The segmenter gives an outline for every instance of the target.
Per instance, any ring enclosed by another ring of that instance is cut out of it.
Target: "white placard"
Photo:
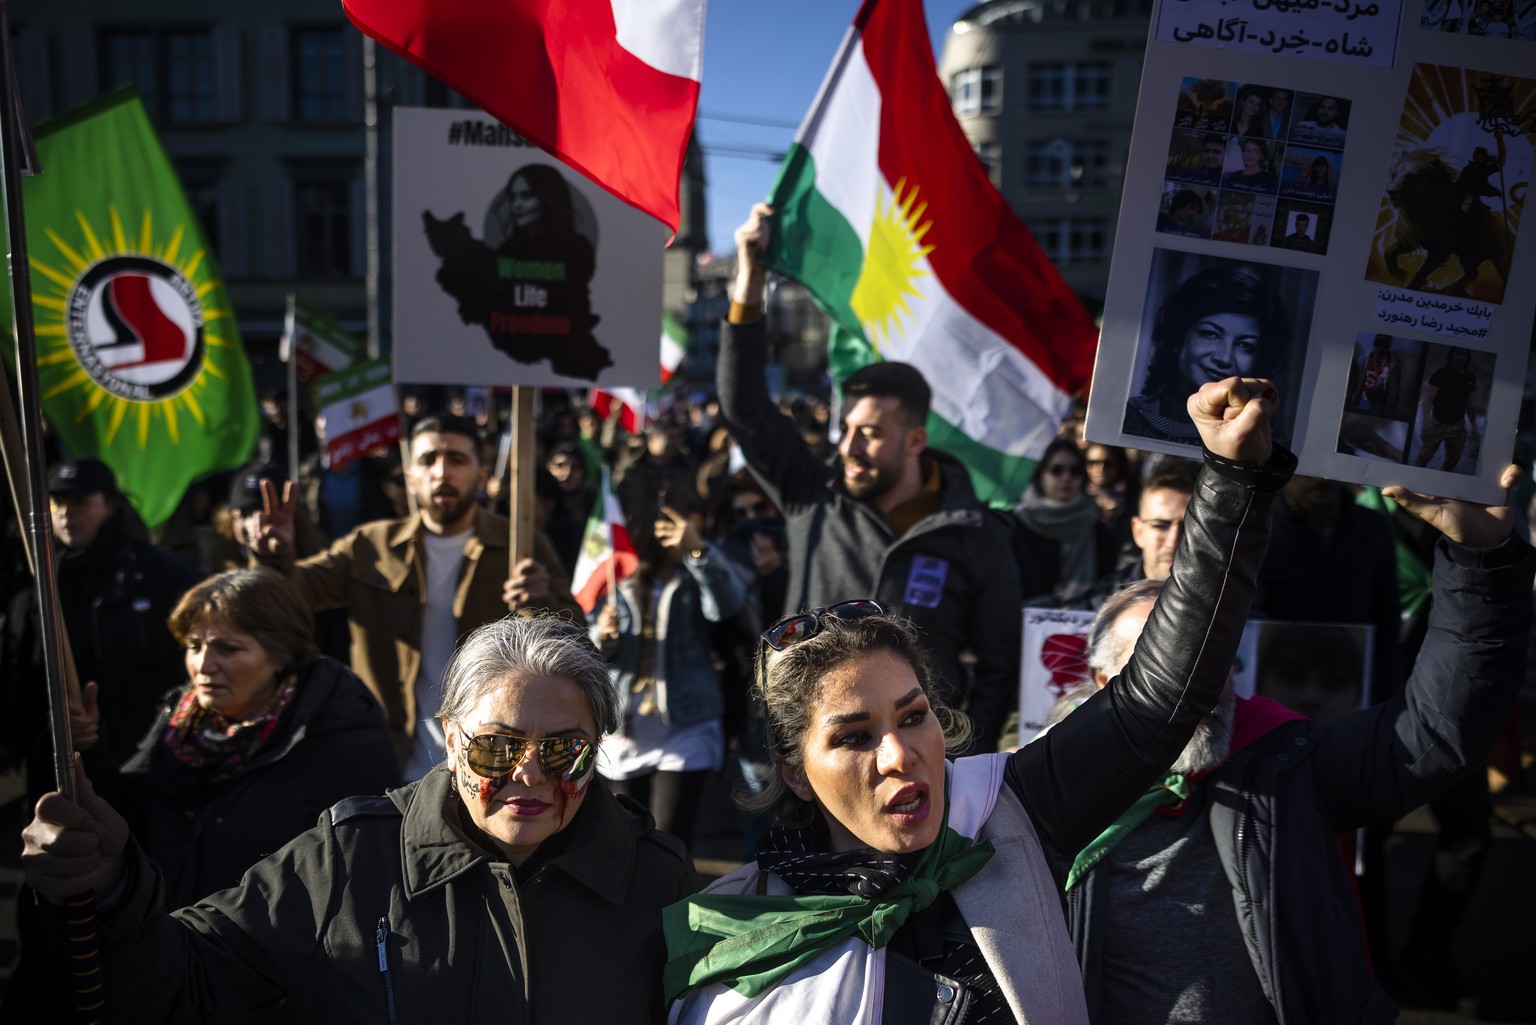
[[[1353,19],[1373,18],[1373,54],[1395,53],[1393,65],[1345,64],[1294,48],[1283,54],[1169,41],[1173,26],[1198,23],[1200,12],[1301,19],[1349,17],[1353,3],[1162,0],[1148,47],[1120,214],[1086,432],[1091,440],[1188,456],[1196,449],[1183,402],[1199,381],[1237,374],[1273,377],[1283,399],[1277,434],[1299,455],[1301,473],[1367,484],[1401,483],[1415,490],[1482,501],[1499,500],[1498,476],[1511,455],[1536,303],[1533,279],[1531,230],[1520,231],[1525,197],[1536,163],[1536,56],[1523,21],[1512,32],[1479,22],[1479,32],[1408,0],[1395,40],[1380,31],[1400,15],[1386,5]],[[1395,393],[1390,405],[1365,387],[1387,365]]]
[[[668,233],[657,221],[629,207],[479,111],[397,108],[394,114],[394,361],[397,382],[575,387],[658,387],[663,249]]]
[[[1023,612],[1022,648],[1019,705],[1019,738],[1026,741],[1042,728],[1051,709],[1060,697],[1077,685],[1090,679],[1084,658],[1088,631],[1095,615],[1093,611],[1026,608]]]

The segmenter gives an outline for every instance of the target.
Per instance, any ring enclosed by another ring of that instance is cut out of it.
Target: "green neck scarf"
[[[1078,854],[1069,872],[1065,889],[1070,890],[1085,877],[1107,853],[1127,836],[1158,808],[1179,806],[1187,800],[1191,792],[1190,783],[1181,773],[1170,773],[1160,782],[1147,791],[1119,818]]]
[[[875,900],[855,896],[698,894],[663,910],[663,923],[669,958],[664,974],[664,988],[669,1001],[708,984],[725,983],[748,998],[759,994],[831,946],[857,934],[873,947],[884,947],[910,915],[931,905],[940,894],[974,876],[994,853],[991,841],[975,844],[948,826],[948,800],[940,836],[924,851],[908,878]]]

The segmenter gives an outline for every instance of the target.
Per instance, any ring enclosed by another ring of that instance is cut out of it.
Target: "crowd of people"
[[[312,437],[295,481],[274,464],[288,448],[280,400],[256,462],[195,496],[153,545],[109,468],[89,458],[61,462],[49,477],[62,613],[82,685],[69,710],[78,755],[76,800],[54,792],[35,614],[25,573],[13,572],[1,649],[10,685],[3,755],[26,767],[35,814],[24,832],[23,962],[3,994],[3,1020],[28,1021],[69,999],[61,920],[47,902],[93,892],[114,1021],[470,1020],[481,1011],[524,1021],[1147,1022],[1382,1022],[1395,1020],[1369,836],[1435,799],[1451,854],[1427,882],[1408,972],[1438,998],[1462,995],[1447,952],[1457,917],[1489,847],[1486,800],[1485,762],[1523,680],[1536,558],[1508,506],[1488,508],[1391,489],[1371,508],[1341,484],[1298,477],[1271,419],[1287,397],[1251,374],[1158,396],[1160,416],[1184,415],[1203,459],[1147,458],[1082,439],[1069,421],[1013,511],[983,505],[962,463],[927,444],[928,384],[912,366],[877,362],[843,381],[837,412],[821,398],[775,401],[765,386],[764,272],[756,256],[773,225],[762,206],[737,233],[739,269],[722,335],[715,396],[685,395],[634,434],[565,395],[547,394],[539,428],[533,556],[510,559],[508,483],[496,476],[497,411],[406,403],[405,444],[334,473]],[[1234,695],[1233,668],[1248,617],[1373,625],[1371,675],[1357,709]],[[1017,708],[1023,606],[1096,609],[1082,676],[1037,737],[1019,731]],[[607,470],[637,556],[635,570],[584,611],[571,582]],[[741,780],[746,863],[701,891],[691,857],[708,780],[727,769]],[[1361,885],[1338,838],[1367,829]]]

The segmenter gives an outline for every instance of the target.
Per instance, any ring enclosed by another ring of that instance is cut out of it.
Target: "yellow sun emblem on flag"
[[[908,298],[921,299],[922,293],[916,286],[917,279],[930,274],[920,263],[934,247],[921,242],[934,222],[922,220],[928,204],[919,201],[917,185],[908,186],[904,177],[897,181],[893,194],[880,189],[876,198],[876,211],[872,222],[863,266],[851,298],[851,305],[875,351],[882,354],[882,342],[900,329],[903,318],[913,314]]]
[[[36,256],[29,261],[33,272],[49,284],[33,287],[39,369],[45,401],[78,391],[72,419],[78,424],[102,412],[106,420],[103,442],[110,445],[127,419],[135,423],[139,448],[147,447],[152,423],[161,422],[172,443],[179,441],[183,412],[200,428],[208,427],[201,395],[209,386],[209,377],[227,379],[231,361],[241,358],[224,331],[233,321],[202,248],[183,254],[185,225],[178,225],[162,240],[156,237],[151,210],[145,209],[136,235],[126,230],[116,205],[109,205],[107,231],[95,228],[82,210],[74,211],[79,233],[70,239],[50,227],[46,233],[56,251],[55,263]]]

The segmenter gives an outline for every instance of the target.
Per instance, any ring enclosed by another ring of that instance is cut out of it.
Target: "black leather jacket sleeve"
[[[1265,467],[1227,462],[1208,453],[1187,512],[1173,570],[1124,671],[1047,734],[1013,754],[1004,776],[1029,812],[1045,849],[1065,863],[1115,820],[1141,794],[1164,775],[1219,698],[1226,683],[1248,614],[1268,539],[1270,515],[1276,494],[1295,468],[1295,456],[1278,445]]]

